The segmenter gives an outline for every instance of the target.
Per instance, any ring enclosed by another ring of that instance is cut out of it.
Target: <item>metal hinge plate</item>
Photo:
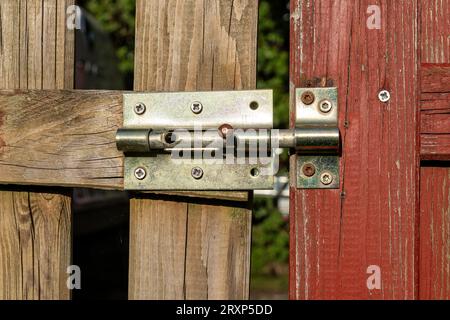
[[[296,127],[299,128],[331,127],[338,128],[338,90],[334,87],[329,88],[297,88],[295,97],[296,109]],[[298,154],[296,164],[296,186],[300,189],[338,189],[340,186],[339,163],[339,154],[334,154],[330,155],[326,154]],[[325,101],[330,103],[331,109],[320,107]],[[313,101],[305,99],[305,94],[312,93]]]
[[[224,125],[242,129],[258,128],[269,129],[273,128],[273,99],[271,90],[254,90],[250,91],[203,92],[153,93],[133,93],[125,94],[123,104],[124,128],[131,129],[141,129],[166,130],[183,128],[189,130],[202,130],[217,129]],[[264,173],[271,170],[274,161],[270,158],[263,158],[254,163],[247,159],[246,163],[236,163],[236,159],[225,161],[186,158],[174,160],[171,153],[147,153],[126,155],[124,165],[124,185],[126,190],[238,190],[269,189],[273,188],[273,175]],[[201,172],[194,174],[193,170],[200,168]],[[196,153],[193,149],[191,156]]]

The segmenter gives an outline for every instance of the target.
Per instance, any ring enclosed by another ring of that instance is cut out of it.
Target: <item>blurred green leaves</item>
[[[258,69],[257,86],[261,89],[274,89],[274,124],[276,128],[287,128],[289,115],[289,12],[287,0],[281,1],[260,0],[259,19],[258,46]]]
[[[135,0],[79,0],[77,3],[91,13],[100,24],[104,31],[110,34],[114,47],[116,51],[116,55],[119,60],[119,69],[125,77],[132,77],[134,68],[135,16]]]

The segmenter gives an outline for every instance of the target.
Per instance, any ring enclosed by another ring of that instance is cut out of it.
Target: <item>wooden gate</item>
[[[339,124],[342,137],[341,185],[339,190],[298,190],[292,182],[291,197],[290,298],[295,299],[409,299],[450,298],[450,164],[450,83],[449,2],[444,0],[292,0],[291,5],[291,87],[338,87],[340,107]],[[123,91],[72,91],[74,74],[74,31],[67,28],[67,7],[74,4],[74,0],[1,0],[0,5],[0,204],[0,299],[69,299],[71,294],[66,285],[68,267],[71,263],[71,186],[123,190],[123,156],[115,146],[115,134],[122,125]],[[130,201],[129,299],[247,299],[249,294],[251,220],[251,194],[246,192],[175,192],[169,193],[134,193]],[[249,89],[256,86],[257,0],[136,0],[135,91],[183,91]],[[295,181],[295,155],[291,157],[291,182]]]
[[[296,299],[449,299],[450,254],[450,148],[450,2],[445,0],[391,1],[350,0],[346,1],[314,0],[293,0],[291,4],[291,87],[312,86],[335,86],[339,87],[340,125],[343,145],[341,163],[341,189],[333,191],[303,190],[291,189],[291,225],[290,298]],[[383,103],[378,95],[384,89],[390,93],[390,100]],[[291,161],[291,175],[294,170],[295,161]]]
[[[115,133],[122,124],[122,94],[118,92],[96,91],[48,91],[52,89],[73,89],[74,61],[74,32],[66,27],[66,10],[73,0],[1,0],[0,8],[0,89],[7,89],[0,94],[0,183],[4,185],[0,193],[0,299],[67,299],[71,297],[66,285],[68,267],[71,263],[71,224],[70,187],[88,187],[106,189],[123,189],[123,157],[115,148]],[[131,216],[129,278],[129,299],[246,299],[249,293],[251,214],[248,192],[198,193],[135,194],[130,201]],[[135,90],[166,91],[252,89],[256,84],[257,1],[209,0],[136,0]],[[45,91],[30,91],[26,89],[45,89]]]

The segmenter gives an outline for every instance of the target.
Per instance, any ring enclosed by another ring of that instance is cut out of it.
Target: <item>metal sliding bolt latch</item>
[[[337,123],[337,88],[309,88],[296,90],[296,125],[294,129],[273,130],[272,92],[266,90],[219,92],[130,94],[124,95],[124,128],[119,129],[116,136],[117,148],[125,153],[125,189],[166,190],[242,190],[271,188],[274,174],[269,171],[275,165],[273,149],[286,148],[294,150],[297,156],[297,179],[296,184],[298,188],[339,188],[339,163],[340,135]],[[229,147],[233,150],[233,155],[240,154],[249,158],[247,162],[229,161]],[[267,156],[255,160],[250,156],[263,154]],[[222,157],[224,161],[209,161],[208,156],[216,159]],[[199,154],[202,165],[196,165],[198,158]]]

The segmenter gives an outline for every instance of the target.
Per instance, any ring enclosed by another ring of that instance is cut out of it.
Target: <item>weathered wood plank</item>
[[[0,299],[70,299],[70,292],[66,285],[67,276],[66,271],[71,261],[71,229],[70,190],[58,189],[48,189],[15,188],[2,187],[0,195]],[[0,89],[61,89],[73,87],[74,43],[74,33],[65,27],[66,5],[74,4],[72,0],[48,0],[44,1],[6,0],[0,2]],[[13,131],[11,127],[5,128],[14,116],[13,112],[23,114],[24,110],[13,110],[2,105],[0,109],[0,159],[4,160],[4,151],[10,147],[5,144],[11,141],[11,133],[20,134],[18,125]],[[27,157],[27,146],[21,146],[22,158]],[[5,174],[5,167],[1,166],[0,172]],[[34,140],[46,138],[35,135]]]
[[[123,125],[122,106],[123,92],[115,91],[63,90],[0,90],[0,184],[84,187],[123,190],[123,154],[116,149],[115,138],[117,129]],[[198,192],[163,192],[165,194],[183,197],[218,198],[226,200],[248,201],[248,192]]]
[[[421,93],[450,93],[450,64],[422,64],[421,69]]]
[[[117,149],[115,142],[116,130],[122,126],[122,96],[121,92],[99,91],[50,91],[13,91],[0,91],[0,183],[5,184],[49,185],[60,186],[81,186],[85,187],[119,189],[123,188],[123,156]]]
[[[420,19],[421,41],[420,45],[421,51],[421,63],[450,63],[450,3],[446,0],[419,0],[421,16]]]
[[[421,137],[421,152],[420,150],[422,160],[435,160],[437,161],[450,160],[450,134],[422,134]]]
[[[450,64],[422,64],[421,71],[421,91],[422,91],[420,104],[421,122],[421,160],[450,160]],[[439,21],[436,23],[443,23]]]
[[[237,204],[206,206],[196,203],[162,202],[136,198],[132,202],[131,218],[130,273],[129,298],[134,299],[182,298],[197,299],[217,298],[226,299],[247,299],[249,291],[251,211]],[[137,34],[135,64],[135,90],[177,91],[182,90],[217,90],[254,88],[256,83],[257,0],[227,0],[219,1],[207,0],[169,1],[159,0],[151,1],[137,0]],[[220,258],[213,262],[207,258]],[[214,235],[223,240],[214,240]],[[159,254],[155,260],[154,252]]]
[[[423,160],[437,160],[423,163],[425,166],[421,168],[420,221],[420,244],[419,267],[420,272],[419,287],[419,299],[450,299],[450,155],[450,88],[450,1],[434,0],[421,0],[420,3],[422,15],[420,24],[421,36],[421,57],[422,61],[421,84],[422,93],[421,98],[422,129],[421,142],[421,156]],[[435,118],[439,120],[434,124]]]
[[[446,135],[450,135],[450,105],[448,109],[442,109],[434,111],[421,112],[421,133],[423,134]]]
[[[290,297],[294,299],[411,299],[417,296],[416,235],[417,192],[418,142],[416,138],[418,89],[417,20],[417,2],[388,0],[375,2],[381,9],[381,29],[369,29],[367,23],[369,16],[367,12],[373,1],[361,0],[338,1],[320,0],[311,1],[297,0],[291,2],[291,88],[313,85],[337,86],[339,90],[340,116],[339,120],[343,143],[341,166],[341,190],[297,190],[291,187],[291,248]],[[371,265],[379,266],[381,271],[381,290],[367,287],[368,269]],[[391,94],[391,101],[385,105],[377,99],[380,89],[388,89]],[[296,172],[295,157],[292,157],[291,175]],[[291,111],[293,120],[295,109],[292,105]]]
[[[421,194],[420,227],[420,299],[442,299],[446,300],[450,299],[450,189],[450,170],[447,162],[447,167],[443,166],[439,167],[425,167],[421,168]]]

